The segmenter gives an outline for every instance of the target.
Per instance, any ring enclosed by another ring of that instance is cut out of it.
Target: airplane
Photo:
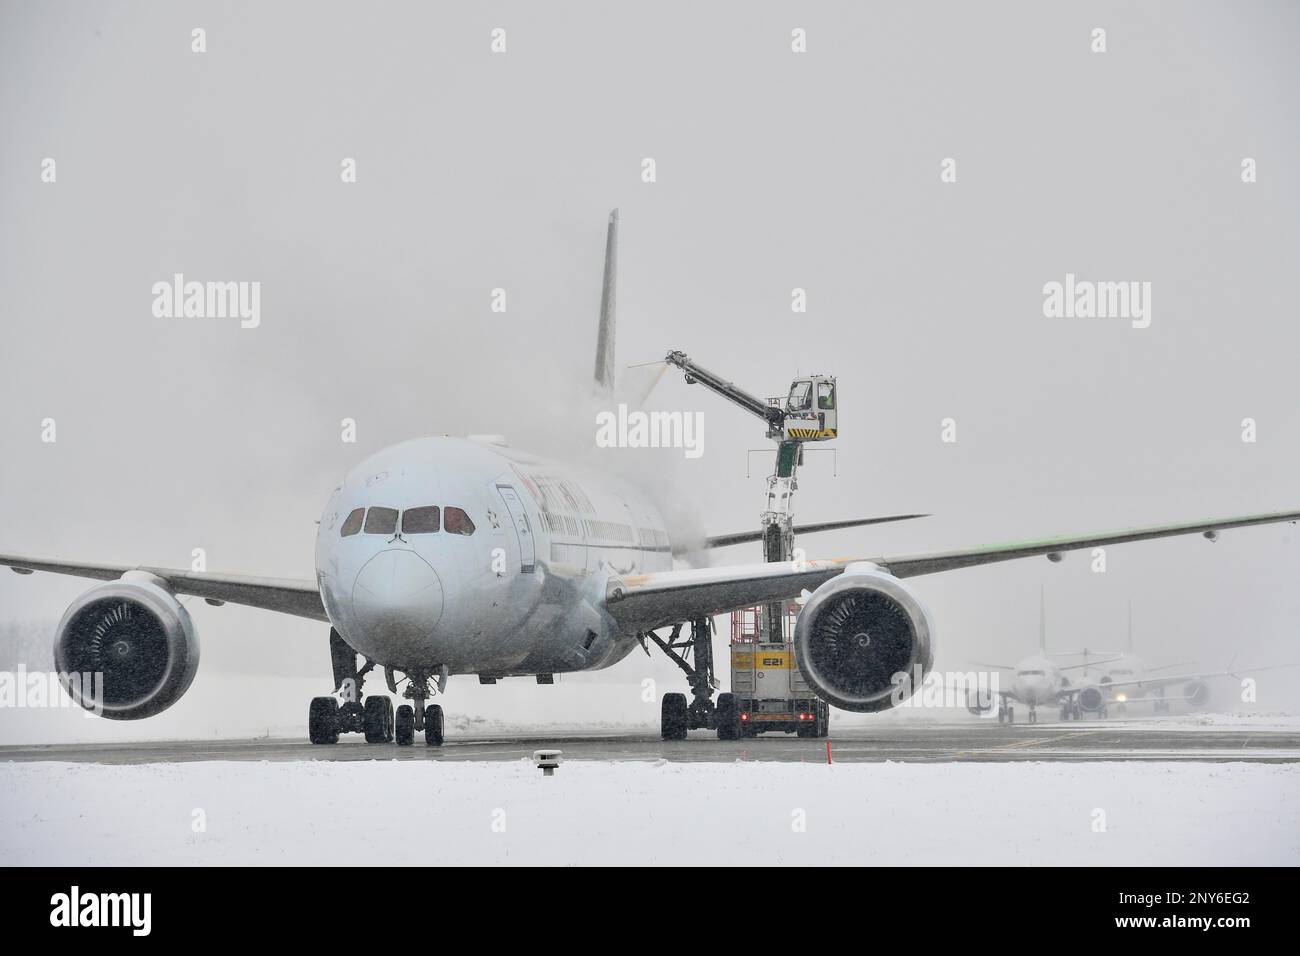
[[[1083,656],[1082,665],[1086,676],[1090,668],[1096,668],[1100,675],[1088,682],[1096,688],[1081,691],[1080,704],[1084,710],[1106,718],[1112,705],[1125,714],[1130,703],[1151,703],[1155,713],[1168,713],[1172,702],[1186,703],[1193,710],[1204,709],[1211,700],[1211,689],[1208,680],[1221,677],[1241,677],[1243,672],[1234,669],[1231,661],[1226,670],[1164,674],[1156,673],[1185,665],[1174,663],[1148,668],[1143,658],[1134,652],[1132,617],[1132,604],[1130,600],[1128,611],[1127,649],[1122,653],[1081,651],[1061,656]],[[1280,664],[1251,668],[1250,673],[1292,667],[1296,664]],[[1182,683],[1181,695],[1171,696],[1167,689]],[[1092,652],[1110,656],[1100,661],[1089,660]]]
[[[1110,685],[1118,682],[1131,689],[1116,696],[1109,697],[1103,702],[1089,693],[1088,700],[1090,704],[1101,703],[1094,710],[1102,717],[1108,716],[1107,702],[1122,704],[1143,696],[1147,690],[1160,686],[1161,694],[1152,699],[1156,712],[1167,712],[1170,699],[1164,698],[1163,687],[1181,681],[1195,682],[1186,687],[1183,699],[1196,706],[1203,706],[1209,700],[1209,688],[1200,680],[1200,676],[1224,676],[1225,671],[1210,675],[1186,675],[1165,677],[1162,684],[1148,683],[1146,679],[1148,671],[1144,659],[1134,652],[1132,620],[1132,601],[1128,607],[1128,625],[1126,650],[1122,652],[1094,651],[1066,652],[1058,656],[1082,656],[1085,676],[1093,666],[1100,672],[1094,682],[1105,692]],[[1094,653],[1110,660],[1110,664],[1089,660]],[[1176,663],[1153,668],[1151,672],[1181,666]]]
[[[1094,667],[1121,660],[1118,656],[1068,665],[1059,664],[1048,655],[1046,648],[1046,620],[1045,597],[1040,585],[1040,610],[1039,653],[1025,658],[1014,665],[981,662],[979,666],[1012,672],[1011,687],[1006,690],[998,689],[998,723],[1014,723],[1014,703],[1027,705],[1029,723],[1037,723],[1037,707],[1051,705],[1060,706],[1060,720],[1079,719],[1083,710],[1088,710],[1100,699],[1101,693],[1097,688],[1098,681],[1085,679],[1075,686],[1066,675],[1064,671]],[[968,699],[968,711],[981,716],[991,708],[991,703],[972,694]]]
[[[1014,672],[1010,690],[999,691],[998,722],[1014,723],[1014,701],[1029,706],[1029,723],[1037,723],[1037,707],[1041,705],[1060,705],[1060,720],[1080,719],[1084,713],[1096,714],[1101,719],[1108,718],[1110,706],[1118,705],[1122,711],[1128,703],[1144,700],[1153,703],[1156,713],[1168,713],[1170,702],[1183,701],[1193,708],[1203,708],[1210,701],[1210,688],[1206,681],[1210,678],[1239,675],[1231,669],[1215,672],[1198,672],[1150,677],[1141,657],[1133,653],[1131,603],[1129,610],[1128,650],[1124,652],[1068,652],[1049,655],[1046,650],[1046,625],[1045,602],[1040,589],[1040,652],[1013,665],[989,664],[980,665]],[[972,695],[968,700],[968,711],[981,716],[989,709],[989,703]],[[1082,662],[1060,665],[1052,657],[1070,657],[1082,654]],[[1080,681],[1073,684],[1064,671],[1083,669]],[[1182,696],[1167,696],[1166,688],[1183,683]],[[1271,665],[1250,669],[1252,673],[1296,665]],[[1153,668],[1152,672],[1182,665],[1171,664]],[[1104,655],[1094,660],[1092,654]]]
[[[651,640],[667,652],[682,647],[679,630],[689,623],[695,657],[711,652],[711,617],[741,608],[805,598],[794,635],[796,663],[814,692],[830,704],[852,711],[881,711],[896,703],[893,675],[932,669],[936,633],[929,612],[909,578],[1035,556],[1059,562],[1067,551],[1300,520],[1300,509],[914,554],[768,562],[704,568],[676,568],[667,523],[647,494],[606,474],[515,449],[494,438],[423,437],[385,448],[357,463],[327,498],[317,532],[313,578],[292,579],[0,553],[0,564],[22,575],[42,571],[101,581],[69,605],[56,628],[54,654],[61,681],[72,700],[113,720],[147,719],[177,702],[195,679],[200,649],[191,615],[177,598],[194,595],[212,605],[237,604],[310,619],[327,626],[335,693],[310,700],[307,732],[313,744],[337,743],[340,733],[362,732],[368,742],[410,745],[422,729],[427,746],[444,743],[442,707],[428,701],[455,675],[476,675],[483,684],[518,675],[551,684],[554,674],[608,668]],[[618,210],[609,216],[595,370],[598,388],[613,389]],[[661,698],[661,731],[665,739],[683,739],[695,718],[682,693]],[[738,734],[734,701],[721,694],[714,709],[709,682],[694,681],[695,695],[719,716],[719,734]],[[411,702],[395,709],[388,694],[362,696],[363,680],[378,666],[390,690]],[[87,696],[69,674],[102,673],[101,694]]]

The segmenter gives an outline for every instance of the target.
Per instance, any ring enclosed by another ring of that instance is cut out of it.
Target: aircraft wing
[[[843,572],[851,563],[874,563],[897,577],[905,578],[1023,558],[1188,534],[1207,534],[1233,528],[1300,520],[1300,510],[1258,514],[1002,544],[900,557],[871,557],[754,564],[726,567],[665,571],[611,578],[607,587],[606,608],[620,624],[645,630],[701,616],[725,613],[738,608],[794,598]]]
[[[895,515],[806,524],[794,527],[793,531],[796,536],[841,529],[909,520],[931,516],[927,514],[901,514]],[[764,532],[759,530],[712,536],[705,538],[704,548],[719,548],[745,543],[757,542],[763,540]]]
[[[611,578],[606,589],[606,609],[623,626],[645,630],[698,617],[724,613],[737,608],[790,599],[798,596],[804,589],[811,590],[841,573],[849,561],[806,561],[761,563],[726,567],[667,571]]]
[[[1257,672],[1299,666],[1296,662],[1252,668],[1242,668],[1213,672],[1186,673],[1177,675],[1150,677],[1125,681],[1109,681],[1103,684],[1095,685],[1108,692],[1120,689],[1132,688],[1139,689],[1164,687],[1173,684],[1196,680],[1202,680],[1220,677],[1230,677],[1247,676]],[[1180,698],[1164,698],[1170,700]]]
[[[242,575],[137,566],[75,562],[0,553],[0,567],[8,567],[21,575],[41,571],[101,580],[115,580],[127,571],[138,570],[161,578],[175,594],[201,597],[211,602],[238,604],[323,621],[327,620],[316,581],[282,579]]]

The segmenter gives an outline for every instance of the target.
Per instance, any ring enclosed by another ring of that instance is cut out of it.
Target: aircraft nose
[[[444,598],[442,584],[434,568],[415,552],[403,549],[388,549],[374,556],[362,567],[356,578],[352,594],[354,612],[367,629],[381,629],[391,638],[413,640],[428,638],[443,613]]]

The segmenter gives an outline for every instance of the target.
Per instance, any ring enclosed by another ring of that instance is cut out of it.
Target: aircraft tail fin
[[[597,386],[607,391],[612,391],[615,383],[615,341],[618,229],[619,216],[618,210],[614,208],[609,215],[605,254],[600,313],[598,329],[594,371],[594,379]]]

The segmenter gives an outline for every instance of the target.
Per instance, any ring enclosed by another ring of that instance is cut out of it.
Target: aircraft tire
[[[338,701],[332,697],[318,697],[312,699],[309,708],[309,738],[312,744],[336,744],[339,738],[338,723]]]
[[[394,727],[397,746],[411,746],[414,740],[414,709],[409,705],[403,704],[396,709]]]
[[[689,718],[688,706],[684,694],[678,693],[664,694],[661,704],[661,735],[664,740],[686,740]]]
[[[440,705],[432,704],[426,707],[424,714],[424,726],[425,742],[427,746],[433,747],[442,746],[444,739],[444,719],[443,710]]]
[[[385,743],[393,740],[393,706],[390,698],[383,695],[373,695],[366,698],[364,703],[363,724],[364,735],[367,743]]]

